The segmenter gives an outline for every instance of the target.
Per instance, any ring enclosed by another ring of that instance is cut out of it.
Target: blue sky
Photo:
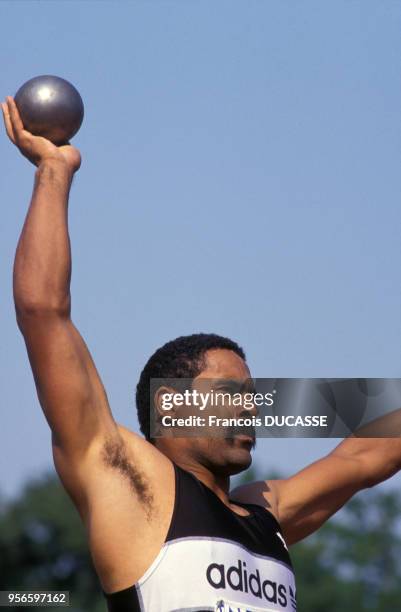
[[[25,80],[39,74],[56,74],[74,82],[86,104],[85,122],[74,142],[82,150],[83,164],[73,186],[71,201],[71,233],[73,248],[73,317],[90,347],[107,388],[115,418],[129,427],[137,428],[133,396],[138,375],[147,358],[160,344],[181,334],[210,331],[233,337],[245,348],[254,377],[398,377],[401,338],[399,170],[400,68],[399,40],[401,8],[397,2],[357,1],[318,2],[203,0],[123,2],[30,2],[0,2],[1,95],[13,94]],[[0,490],[7,494],[16,492],[21,483],[51,465],[50,436],[38,406],[24,348],[14,320],[11,286],[12,257],[31,192],[33,168],[14,151],[3,133],[0,137],[2,222],[0,226],[0,337],[0,371],[2,395],[2,460],[0,464]],[[274,468],[288,474],[332,449],[335,440],[263,440],[255,452],[255,464],[267,473]]]

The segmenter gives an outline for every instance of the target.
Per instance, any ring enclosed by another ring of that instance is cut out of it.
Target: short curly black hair
[[[229,349],[245,360],[245,354],[242,348],[235,342],[225,337],[214,334],[199,333],[186,336],[182,336],[168,342],[156,351],[147,362],[140,376],[136,391],[136,400],[138,419],[141,431],[147,440],[151,440],[150,429],[150,379],[155,378],[196,378],[205,367],[205,353],[212,349]]]

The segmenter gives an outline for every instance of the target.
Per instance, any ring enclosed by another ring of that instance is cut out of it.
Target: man
[[[294,578],[287,547],[315,531],[357,491],[385,480],[401,468],[401,440],[347,438],[330,454],[289,479],[251,483],[229,493],[230,476],[247,468],[251,462],[252,438],[243,434],[225,439],[164,437],[150,440],[149,409],[152,400],[157,410],[164,392],[162,388],[150,399],[149,384],[150,378],[180,378],[232,380],[244,385],[250,376],[243,351],[233,341],[213,335],[200,334],[177,339],[158,350],[145,367],[137,387],[138,414],[144,439],[114,421],[107,397],[87,347],[70,319],[70,289],[71,261],[67,217],[68,196],[72,179],[81,162],[79,152],[70,145],[58,147],[25,131],[12,97],[2,105],[6,130],[12,142],[37,167],[33,196],[15,255],[14,294],[18,324],[24,337],[41,405],[52,432],[53,455],[57,472],[76,506],[86,528],[92,557],[111,611],[234,610],[294,610],[296,606]]]

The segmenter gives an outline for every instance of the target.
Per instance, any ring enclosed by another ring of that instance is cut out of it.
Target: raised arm
[[[14,295],[18,325],[24,337],[40,402],[52,432],[53,450],[56,466],[66,486],[74,496],[79,496],[80,474],[84,478],[85,460],[95,446],[102,443],[106,437],[118,437],[118,429],[112,417],[105,392],[85,343],[71,321],[70,291],[71,259],[67,214],[69,193],[73,176],[80,166],[80,153],[71,146],[56,147],[49,140],[34,136],[24,130],[17,108],[11,97],[2,106],[6,130],[11,140],[29,160],[37,166],[32,198],[17,249],[14,268]]]

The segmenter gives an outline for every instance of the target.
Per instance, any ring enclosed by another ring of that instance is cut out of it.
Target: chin
[[[223,456],[223,462],[218,467],[218,471],[225,476],[233,476],[249,468],[252,463],[252,456],[251,451],[253,447],[254,443],[252,442],[235,439],[229,439],[227,442],[227,449]]]
[[[228,466],[227,475],[232,476],[233,476],[242,472],[246,470],[251,466],[252,462],[252,457],[248,456],[247,460],[245,462],[244,460],[233,463],[232,463]]]

